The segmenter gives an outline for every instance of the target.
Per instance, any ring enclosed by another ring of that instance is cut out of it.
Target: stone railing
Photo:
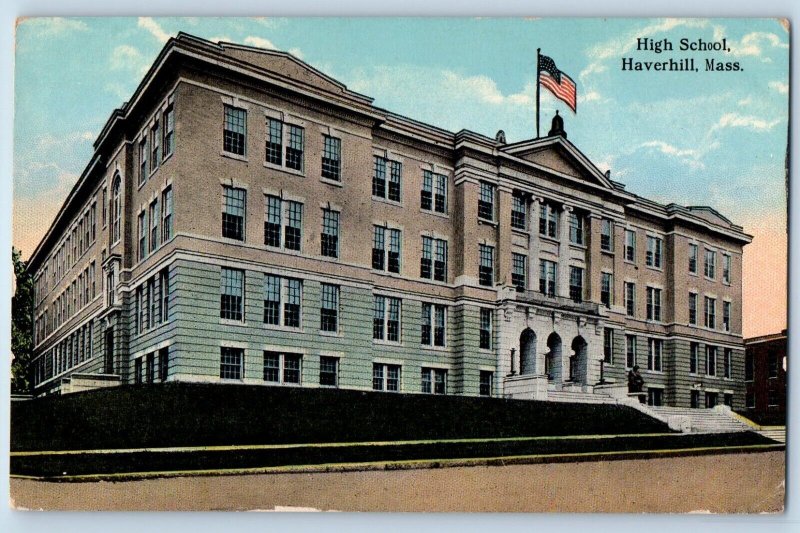
[[[571,299],[559,296],[547,296],[537,291],[526,290],[516,293],[516,299],[521,302],[534,304],[545,307],[551,307],[558,310],[564,310],[593,315],[600,315],[600,305],[593,302],[577,302]]]

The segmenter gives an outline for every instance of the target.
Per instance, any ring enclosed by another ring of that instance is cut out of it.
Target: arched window
[[[121,179],[119,175],[117,175],[114,180],[112,188],[112,243],[118,242],[120,238],[121,203],[120,195],[121,193]]]

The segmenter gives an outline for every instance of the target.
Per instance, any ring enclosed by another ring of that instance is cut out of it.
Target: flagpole
[[[538,139],[540,136],[540,79],[539,81],[540,71],[539,66],[540,48],[537,48],[537,61],[536,68],[537,72],[536,95],[536,138]]]

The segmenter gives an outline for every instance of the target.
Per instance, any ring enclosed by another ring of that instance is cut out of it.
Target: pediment
[[[731,221],[722,215],[712,207],[706,206],[687,206],[687,209],[694,215],[708,222],[724,226],[728,226],[731,225]]]

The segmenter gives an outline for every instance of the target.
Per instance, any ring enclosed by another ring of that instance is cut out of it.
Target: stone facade
[[[29,263],[36,280],[36,356],[32,368],[37,394],[58,392],[72,373],[115,375],[124,383],[147,380],[279,383],[364,389],[396,387],[399,391],[545,398],[549,389],[591,392],[596,385],[625,382],[631,346],[655,401],[687,407],[696,391],[715,391],[739,406],[744,404],[744,356],[741,334],[742,249],[751,236],[711,208],[658,204],[635,195],[603,173],[561,133],[510,144],[468,131],[449,132],[391,113],[286,53],[207,41],[183,34],[168,43],[128,103],[113,113],[95,144],[95,154]],[[330,212],[338,218],[335,247],[331,249]],[[689,293],[697,295],[694,324],[689,318]],[[697,247],[694,272],[690,272],[690,244]],[[626,306],[627,283],[635,285],[632,303]],[[706,327],[706,299],[715,311]],[[335,328],[329,325],[331,306],[336,314]]]

